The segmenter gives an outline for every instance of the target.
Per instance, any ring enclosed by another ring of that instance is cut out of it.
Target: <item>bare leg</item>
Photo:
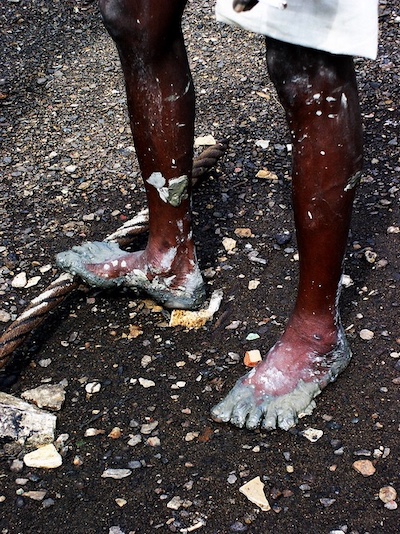
[[[269,71],[285,110],[293,141],[293,202],[300,260],[299,288],[295,306],[284,333],[261,364],[241,379],[223,401],[211,411],[215,420],[225,422],[230,421],[237,426],[252,429],[260,425],[266,429],[280,428],[287,429],[295,424],[299,416],[311,413],[315,405],[313,398],[347,366],[351,354],[346,342],[339,315],[338,302],[342,264],[350,223],[352,203],[362,163],[362,133],[357,90],[352,59],[344,56],[336,56],[267,39],[267,54]]]
[[[149,211],[149,239],[146,249],[142,252],[129,254],[120,250],[117,246],[103,243],[89,243],[58,255],[57,261],[62,268],[80,276],[94,286],[109,287],[121,284],[141,287],[168,307],[197,307],[205,297],[203,283],[197,262],[191,227],[190,205],[194,118],[194,91],[180,25],[182,13],[187,0],[100,0],[100,7],[105,24],[118,48],[125,79],[131,127],[137,154],[146,189]]]

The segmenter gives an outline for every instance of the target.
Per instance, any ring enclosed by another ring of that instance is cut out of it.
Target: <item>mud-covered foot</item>
[[[254,369],[240,379],[224,399],[211,410],[212,418],[218,422],[230,422],[240,428],[254,429],[258,427],[267,430],[278,428],[287,430],[295,425],[300,417],[311,414],[315,406],[314,399],[328,383],[334,381],[340,372],[344,370],[350,361],[351,353],[341,326],[335,332],[325,336],[299,334],[299,329],[291,324],[278,342],[272,348],[265,359]],[[332,338],[329,343],[326,338]]]
[[[108,288],[120,286],[135,287],[143,291],[167,308],[195,309],[201,306],[205,298],[204,283],[196,260],[178,254],[177,248],[173,248],[150,259],[147,251],[131,253],[124,251],[115,243],[101,242],[88,242],[79,246],[75,246],[70,250],[57,254],[56,263],[63,270],[79,276],[88,284],[95,287]]]

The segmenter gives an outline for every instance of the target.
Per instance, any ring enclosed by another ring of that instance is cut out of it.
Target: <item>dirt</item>
[[[17,472],[11,470],[12,461],[24,452],[7,442],[0,443],[0,525],[3,533],[119,533],[181,532],[324,533],[340,529],[346,533],[394,534],[399,532],[399,510],[389,510],[378,497],[379,488],[390,485],[400,491],[399,443],[399,233],[388,233],[388,227],[399,227],[399,158],[398,143],[399,59],[399,9],[396,1],[381,2],[379,55],[377,61],[356,60],[365,132],[365,171],[356,203],[344,270],[355,283],[344,289],[341,302],[344,323],[354,355],[348,370],[318,398],[317,409],[290,432],[252,432],[214,423],[209,416],[210,409],[245,371],[242,361],[245,350],[258,349],[264,354],[282,332],[293,303],[297,279],[296,244],[292,220],[289,139],[282,111],[267,75],[263,37],[215,25],[211,0],[190,1],[183,24],[197,92],[196,134],[230,138],[227,156],[194,193],[195,232],[201,268],[215,271],[207,290],[223,289],[223,304],[213,321],[198,331],[168,327],[168,312],[156,310],[133,291],[75,291],[18,352],[1,376],[2,389],[14,395],[47,382],[68,381],[66,402],[58,414],[57,435],[68,434],[61,467],[51,470],[24,468]],[[0,89],[1,249],[0,296],[4,330],[55,277],[54,255],[86,239],[101,239],[144,206],[145,198],[130,137],[122,76],[114,47],[102,26],[96,5],[73,1],[9,0],[0,5],[2,49]],[[239,492],[239,486],[260,475],[272,510],[262,512]],[[160,439],[159,447],[145,443],[129,446],[130,435],[138,435],[142,423],[159,421],[151,435]],[[41,276],[37,285],[28,289],[12,288],[13,277],[24,270],[29,278]],[[365,478],[351,467],[359,459],[371,459],[377,471]],[[101,477],[105,469],[130,467],[132,474],[120,481]],[[323,430],[323,436],[313,444],[299,433],[309,427]],[[237,239],[236,253],[227,254],[221,243],[224,236]],[[45,499],[37,502],[23,495],[24,491],[46,489]],[[264,167],[277,175],[277,182],[254,177]],[[87,395],[84,384],[98,380],[102,386],[98,393]],[[249,261],[250,251],[257,251],[266,264]],[[236,228],[250,228],[252,237],[237,237]],[[105,433],[85,438],[84,432],[92,426]],[[176,511],[167,505],[176,495],[182,499]],[[362,328],[374,332],[372,340],[360,339]],[[147,389],[136,381],[141,377],[156,383]],[[118,440],[108,436],[115,426],[122,430]],[[268,149],[256,146],[259,139],[270,140]],[[247,289],[250,280],[261,281],[256,290]],[[134,248],[142,246],[145,237],[136,239]],[[246,340],[249,333],[258,334],[259,339]],[[281,235],[289,236],[287,243],[281,244]],[[127,500],[122,507],[114,499]]]

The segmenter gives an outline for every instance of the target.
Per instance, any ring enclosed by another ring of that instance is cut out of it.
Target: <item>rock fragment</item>
[[[265,496],[264,491],[264,485],[259,476],[250,481],[239,488],[239,491],[251,502],[257,505],[261,510],[265,511],[269,511],[271,508],[268,501]]]
[[[379,497],[382,502],[386,504],[392,501],[395,501],[397,497],[397,493],[394,487],[390,486],[385,486],[379,489]]]
[[[374,336],[374,332],[368,329],[362,329],[359,334],[360,338],[364,340],[371,340]]]
[[[30,390],[27,390],[21,394],[21,397],[31,402],[32,402],[40,408],[45,408],[57,411],[61,410],[63,404],[65,400],[65,389],[63,385],[59,384],[46,384]]]
[[[312,428],[308,428],[303,431],[299,433],[311,442],[315,442],[319,440],[322,436],[324,431],[317,429]]]
[[[129,469],[115,469],[109,468],[111,469],[107,469],[102,473],[101,477],[104,478],[110,478],[118,480],[121,479],[125,478],[131,475],[132,471]]]
[[[376,470],[373,464],[370,460],[358,460],[353,463],[353,469],[355,470],[359,473],[366,477],[373,475],[376,471]]]
[[[23,459],[25,465],[29,467],[40,468],[53,469],[62,466],[62,457],[58,452],[53,444],[49,444],[40,447],[32,452],[26,454]]]
[[[56,425],[56,416],[38,408],[29,403],[0,391],[0,438],[10,438],[19,443],[32,447],[36,447],[54,441],[54,433]]]

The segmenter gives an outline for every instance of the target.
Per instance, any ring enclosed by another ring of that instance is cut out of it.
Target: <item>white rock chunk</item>
[[[51,469],[56,468],[62,465],[62,457],[58,452],[53,444],[49,444],[40,447],[32,452],[28,453],[24,456],[23,460],[26,466],[30,467]]]
[[[238,489],[242,494],[246,496],[249,501],[257,505],[261,510],[265,511],[269,511],[271,508],[268,501],[265,496],[264,491],[264,485],[259,476],[249,481]]]
[[[102,473],[101,477],[104,478],[122,479],[127,477],[131,475],[132,471],[129,469],[113,469],[109,468],[111,469],[107,469]]]
[[[10,438],[20,443],[32,447],[36,447],[54,441],[54,433],[57,419],[55,415],[39,409],[32,405],[16,397],[0,392],[0,438]]]
[[[35,404],[40,408],[46,408],[57,411],[61,410],[63,404],[65,400],[65,391],[64,387],[60,384],[46,384],[30,390],[25,391],[21,395],[21,397]]]

